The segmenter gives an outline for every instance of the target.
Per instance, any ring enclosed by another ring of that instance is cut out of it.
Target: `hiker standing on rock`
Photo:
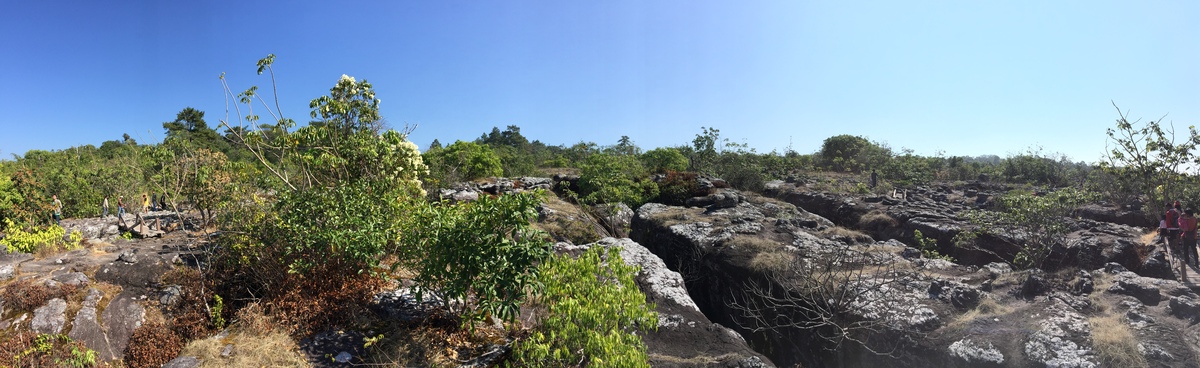
[[[53,218],[57,224],[55,225],[60,225],[62,217],[62,205],[61,201],[57,197],[57,195],[52,195],[54,211],[53,212]]]
[[[877,186],[878,182],[878,175],[875,169],[872,169],[872,171],[870,175],[870,186],[871,188],[875,188]]]
[[[110,207],[109,202],[108,196],[105,196],[103,201],[102,204],[102,218],[106,218],[108,216]]]
[[[117,201],[118,211],[118,217],[119,219],[123,219],[123,215],[125,214],[125,205],[123,201],[123,196],[119,196]]]
[[[1182,245],[1186,261],[1192,266],[1196,266],[1198,261],[1196,244],[1197,226],[1197,221],[1193,209],[1189,208],[1184,213],[1179,221],[1182,234]]]
[[[142,198],[142,211],[140,212],[148,212],[150,207],[150,202],[145,193],[143,193]]]

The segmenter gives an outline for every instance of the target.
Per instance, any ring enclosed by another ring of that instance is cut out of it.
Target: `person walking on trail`
[[[1180,230],[1182,234],[1182,246],[1186,261],[1193,266],[1197,266],[1198,261],[1196,244],[1197,226],[1197,219],[1194,215],[1193,209],[1189,208],[1184,213],[1179,220],[1180,226]]]
[[[119,196],[117,201],[118,213],[118,217],[119,219],[123,219],[123,215],[125,214],[125,205],[123,200],[123,196]]]
[[[102,218],[107,218],[110,209],[109,200],[108,196],[105,196],[103,201],[102,204]]]
[[[148,212],[150,208],[150,202],[145,193],[143,193],[142,196],[142,211],[140,212]]]
[[[1165,213],[1165,218],[1167,223],[1168,243],[1172,258],[1180,263],[1179,265],[1181,274],[1186,275],[1186,261],[1181,244],[1179,224],[1180,210],[1181,206],[1177,200]]]
[[[1165,214],[1160,217],[1157,240],[1156,238],[1155,242],[1156,244],[1161,243],[1166,243],[1168,238],[1167,225],[1166,215]]]
[[[54,209],[53,214],[53,218],[58,226],[61,224],[62,214],[62,208],[63,206],[61,202],[57,197],[57,195],[52,195],[53,201],[53,207]]]

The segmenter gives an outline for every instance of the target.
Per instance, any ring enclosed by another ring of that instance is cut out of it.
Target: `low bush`
[[[70,295],[74,294],[77,290],[76,286],[61,283],[54,287],[47,286],[42,282],[31,279],[20,280],[8,285],[0,294],[0,300],[4,301],[5,310],[30,312],[43,305],[48,301],[55,298],[61,298],[65,299]]]
[[[577,366],[600,367],[649,367],[646,347],[635,330],[657,328],[657,314],[633,281],[639,269],[625,264],[616,248],[593,247],[576,259],[563,255],[555,257],[541,265],[538,281],[546,286],[545,292],[537,297],[534,305],[545,310],[545,316],[527,339],[515,344],[512,365],[527,367],[558,367]]]
[[[700,189],[697,183],[697,174],[688,172],[667,171],[666,176],[658,182],[659,193],[655,201],[661,203],[669,205],[680,206],[685,205],[686,200],[693,197],[707,195],[708,193]]]
[[[178,334],[161,323],[148,323],[134,330],[125,352],[124,362],[129,368],[160,367],[178,356],[183,347],[183,342]]]

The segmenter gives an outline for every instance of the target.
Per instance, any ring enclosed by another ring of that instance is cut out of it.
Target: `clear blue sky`
[[[308,122],[308,101],[326,93],[343,73],[375,84],[384,116],[393,126],[420,125],[410,138],[423,149],[435,138],[445,143],[473,139],[497,126],[518,125],[527,137],[556,145],[590,140],[605,146],[628,134],[642,148],[686,144],[705,126],[717,127],[723,136],[764,151],[792,149],[804,153],[816,151],[824,138],[839,134],[861,135],[922,154],[1007,155],[1035,145],[1084,161],[1097,161],[1105,149],[1105,132],[1117,116],[1110,100],[1137,116],[1153,120],[1164,114],[1180,128],[1200,122],[1200,1],[678,1],[356,1],[352,2],[4,1],[0,10],[0,155],[104,142],[128,133],[142,143],[162,140],[162,124],[187,105],[204,111],[211,127],[226,115],[218,74],[225,72],[235,92],[271,81],[255,74],[255,62],[269,53],[274,54],[284,116]]]

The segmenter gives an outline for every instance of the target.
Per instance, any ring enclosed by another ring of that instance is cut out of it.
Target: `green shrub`
[[[83,236],[78,232],[73,232],[69,235],[68,240],[63,240],[66,233],[65,229],[57,225],[29,228],[21,226],[6,218],[4,232],[6,236],[0,240],[0,245],[5,246],[8,252],[14,252],[33,253],[42,248],[63,246],[67,250],[78,249]]]
[[[320,187],[309,188],[283,194],[276,207],[279,218],[278,230],[269,233],[279,237],[291,265],[291,272],[303,272],[319,263],[339,262],[359,267],[357,272],[369,271],[379,264],[381,258],[399,236],[396,219],[402,215],[402,207],[407,203],[400,200],[400,196],[386,194],[388,189],[362,182],[349,182],[332,188]]]
[[[639,269],[625,264],[616,248],[593,247],[576,259],[564,255],[555,257],[541,266],[538,281],[546,286],[544,293],[536,297],[536,304],[546,309],[547,314],[528,339],[518,342],[514,348],[514,365],[532,367],[561,367],[574,366],[603,367],[649,367],[647,351],[641,337],[634,333],[638,329],[652,329],[657,325],[657,314],[633,281]]]
[[[530,221],[537,216],[536,208],[545,192],[538,191],[505,195],[494,198],[485,196],[474,202],[455,204],[437,203],[418,206],[408,214],[410,223],[405,234],[405,258],[409,268],[419,272],[415,280],[420,287],[419,298],[426,298],[429,291],[444,302],[473,298],[476,304],[460,306],[468,320],[481,319],[490,314],[505,320],[515,320],[520,302],[525,298],[528,288],[534,285],[537,270],[533,267],[550,255],[551,246],[546,235],[531,226]]]

